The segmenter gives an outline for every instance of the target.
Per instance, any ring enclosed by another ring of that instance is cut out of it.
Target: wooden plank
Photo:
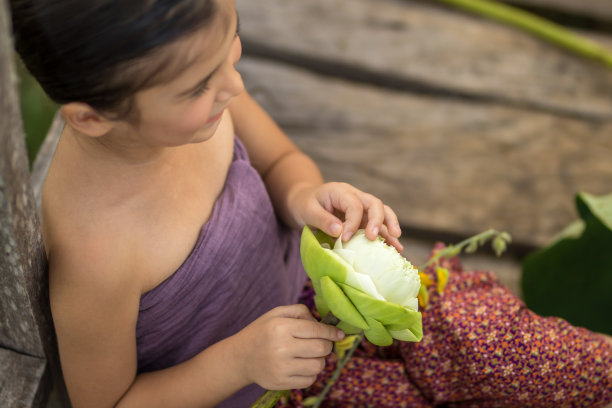
[[[14,67],[14,54],[11,40],[8,1],[0,0],[0,124],[0,203],[0,316],[0,347],[47,362],[49,366],[49,375],[25,377],[32,380],[29,389],[36,389],[38,397],[32,399],[32,406],[41,406],[46,402],[53,381],[57,384],[58,389],[63,390],[53,327],[49,305],[47,271],[39,219],[30,180],[29,166],[20,114],[17,89],[17,77]],[[10,366],[0,364],[0,372],[4,379],[16,374]],[[18,383],[6,383],[5,393],[21,393]],[[67,404],[67,397],[61,400]]]
[[[258,1],[238,0],[237,6],[241,16],[241,35],[245,43],[245,55],[259,55],[296,64],[326,66],[332,74],[348,77],[356,71],[369,73],[369,79],[376,77],[393,87],[425,93],[440,93],[442,89],[466,99],[474,98],[508,106],[522,106],[532,110],[551,111],[570,116],[583,116],[610,119],[612,115],[612,72],[597,64],[569,54],[517,30],[492,21],[478,18],[432,2],[380,0],[262,0]]]
[[[46,372],[46,361],[40,358],[24,355],[8,350],[0,348],[0,393],[0,400],[3,407],[22,408],[37,406],[44,406],[45,395],[39,386]]]
[[[34,308],[37,304],[39,295],[44,296],[45,291],[44,280],[45,263],[39,224],[35,212],[34,202],[29,182],[30,177],[21,122],[17,93],[17,80],[13,66],[14,61],[10,36],[2,34],[0,39],[0,121],[2,125],[0,136],[0,248],[3,252],[0,264],[0,286],[3,292],[0,301],[3,318],[0,322],[0,345],[35,356],[44,356],[44,352]],[[8,32],[8,15],[5,0],[0,5],[0,30],[4,33]]]
[[[403,224],[415,229],[451,232],[460,235],[470,235],[491,227],[509,231],[517,241],[530,245],[543,245],[575,217],[573,196],[578,190],[598,194],[608,193],[612,182],[612,143],[609,136],[612,131],[612,124],[595,123],[511,108],[410,95],[318,76],[306,71],[247,57],[238,64],[248,89],[300,146],[318,162],[326,179],[346,181],[378,195],[396,210]]]

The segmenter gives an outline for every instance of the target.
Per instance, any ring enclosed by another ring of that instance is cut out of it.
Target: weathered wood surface
[[[414,92],[426,92],[466,99],[486,100],[494,103],[523,106],[527,109],[549,111],[570,115],[612,118],[612,76],[606,68],[561,51],[528,35],[494,22],[470,16],[435,2],[352,0],[315,0],[306,2],[271,0],[252,2],[242,0],[237,2],[242,18],[241,30],[246,53],[260,53],[279,59],[291,59],[295,63],[340,71],[345,76],[357,75],[389,87]]]
[[[0,403],[2,407],[19,408],[29,408],[34,406],[45,407],[45,395],[39,388],[41,384],[40,379],[44,375],[47,365],[46,360],[41,358],[28,356],[0,348]]]
[[[32,355],[43,356],[43,348],[37,322],[33,309],[37,302],[36,297],[44,291],[37,276],[44,270],[44,259],[38,221],[35,215],[31,190],[29,186],[29,172],[21,123],[13,61],[8,33],[8,18],[6,2],[2,1],[0,8],[0,52],[2,56],[0,60],[0,113],[2,126],[0,130],[0,248],[2,252],[2,260],[0,264],[0,286],[3,292],[0,298],[0,308],[3,317],[0,323],[0,345]]]
[[[5,402],[4,397],[9,401],[8,406],[43,406],[46,402],[51,384],[50,377],[59,372],[59,367],[49,307],[45,254],[42,242],[39,219],[30,182],[30,175],[17,92],[17,79],[14,67],[13,49],[10,39],[8,6],[6,0],[0,0],[0,124],[0,224],[0,342],[2,361],[0,368],[0,382],[2,386],[0,401]],[[10,403],[9,397],[15,399],[15,404]]]
[[[348,181],[381,197],[395,209],[404,225],[419,231],[440,231],[464,236],[491,227],[508,230],[517,241],[529,245],[543,245],[575,217],[573,196],[578,190],[599,194],[609,193],[612,182],[611,152],[612,72],[592,62],[568,54],[511,28],[421,2],[382,0],[262,0],[255,2],[238,0],[245,55],[239,66],[248,88],[297,143],[319,163],[327,179]]]

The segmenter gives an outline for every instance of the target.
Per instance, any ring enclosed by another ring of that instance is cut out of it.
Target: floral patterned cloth
[[[444,292],[438,295],[434,284],[429,289],[430,303],[423,311],[423,338],[420,343],[396,342],[390,347],[377,347],[364,340],[344,368],[338,380],[327,395],[322,407],[407,407],[426,408],[440,406],[451,407],[601,407],[612,401],[612,347],[600,336],[582,328],[574,327],[562,319],[541,317],[528,310],[524,303],[498,282],[491,272],[463,272],[458,259],[441,260],[441,265],[450,271],[448,283]],[[290,397],[279,402],[278,407],[302,407],[305,398],[319,394],[336,368],[337,357],[333,354],[328,357],[328,364],[315,383],[309,389],[292,391]],[[302,300],[314,310],[311,291]],[[430,267],[426,272],[435,284],[437,274]]]

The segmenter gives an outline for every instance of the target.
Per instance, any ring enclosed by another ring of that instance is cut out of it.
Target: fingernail
[[[337,236],[340,235],[342,228],[341,224],[335,223],[331,225],[330,230],[333,236]]]
[[[352,234],[350,231],[346,231],[348,232],[344,232],[342,236],[343,237],[343,241],[347,241],[351,238]]]
[[[345,337],[345,333],[341,330],[337,330],[337,336],[339,340],[341,340]]]
[[[375,226],[372,231],[373,231],[373,232],[376,238],[379,234],[379,227],[377,226]]]

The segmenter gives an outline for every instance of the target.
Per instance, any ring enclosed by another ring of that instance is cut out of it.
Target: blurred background
[[[58,108],[56,104],[50,100],[42,90],[38,84],[29,74],[17,57],[17,71],[19,78],[19,89],[21,108],[24,124],[24,131],[26,135],[26,142],[30,163],[32,163],[39,148],[48,130],[54,115]]]
[[[237,0],[244,51],[239,67],[249,91],[304,151],[316,160],[328,180],[346,181],[380,197],[397,212],[404,232],[405,256],[417,265],[424,262],[434,242],[454,243],[489,228],[510,232],[514,240],[505,256],[496,259],[487,248],[464,258],[466,269],[491,269],[512,290],[540,313],[562,315],[574,323],[612,334],[612,318],[604,315],[612,308],[612,264],[608,263],[612,221],[610,200],[597,201],[595,210],[582,212],[583,217],[602,221],[596,227],[580,219],[574,196],[581,191],[603,198],[612,192],[612,65],[563,47],[526,29],[438,0]],[[515,15],[516,8],[543,18],[610,53],[612,49],[612,3],[608,0],[511,0],[498,3],[515,7],[503,15]],[[29,155],[32,161],[56,109],[20,67],[20,88]],[[576,221],[580,230],[598,228],[593,240],[603,246],[582,245],[582,251],[562,249],[574,257],[568,261],[558,251],[537,260],[538,270],[528,286],[521,283],[525,260],[536,252],[549,250],[559,233]]]

